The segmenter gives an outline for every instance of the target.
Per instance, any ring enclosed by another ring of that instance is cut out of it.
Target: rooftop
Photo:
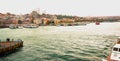
[[[116,44],[112,47],[115,47],[120,48],[120,44]]]

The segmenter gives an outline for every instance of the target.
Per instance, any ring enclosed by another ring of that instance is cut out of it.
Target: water
[[[7,37],[12,38],[18,39],[19,38],[23,40],[24,42],[24,47],[18,50],[17,51],[17,52],[10,54],[4,57],[0,57],[0,61],[101,61],[102,58],[106,58],[107,56],[110,52],[111,48],[113,45],[116,38],[120,36],[120,22],[116,22],[112,23],[101,23],[100,25],[96,25],[93,23],[89,24],[86,26],[42,26],[38,28],[34,29],[26,29],[28,28],[20,29],[11,29],[7,28],[3,29],[0,29],[0,38],[1,40],[5,40]]]

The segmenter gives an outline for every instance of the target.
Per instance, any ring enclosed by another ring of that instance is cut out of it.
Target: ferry
[[[115,44],[112,49],[110,54],[107,58],[106,60],[104,59],[101,60],[104,61],[120,61],[120,36],[115,43]]]

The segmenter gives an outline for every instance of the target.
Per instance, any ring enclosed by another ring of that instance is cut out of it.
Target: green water
[[[0,57],[0,61],[101,61],[102,58],[106,58],[107,56],[110,52],[111,48],[113,45],[116,38],[120,36],[120,23],[118,22],[114,23],[101,23],[101,25],[89,24],[86,26],[42,26],[38,28],[31,29],[27,28],[19,29],[11,29],[7,28],[3,29],[0,29],[0,39],[3,40],[4,40],[9,37],[10,38],[18,39],[19,38],[23,40],[24,42],[24,47],[20,49],[16,52],[8,55],[4,57]]]

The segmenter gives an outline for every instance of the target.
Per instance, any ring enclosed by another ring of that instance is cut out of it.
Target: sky
[[[40,12],[40,13],[55,14],[69,15],[82,16],[119,16],[120,14],[120,4],[119,2],[120,0],[0,0],[0,13],[4,13],[8,12],[16,14],[25,14],[29,13],[34,10],[38,10],[39,8]]]

